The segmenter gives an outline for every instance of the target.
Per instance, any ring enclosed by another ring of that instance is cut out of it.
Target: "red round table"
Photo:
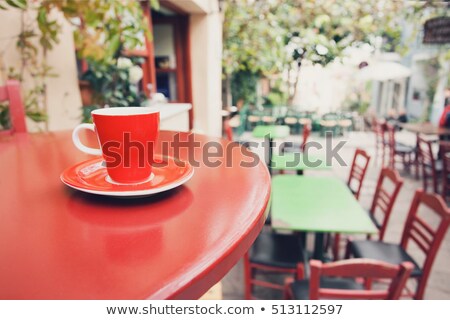
[[[250,160],[239,146],[230,149],[230,142],[201,135],[193,135],[201,146],[194,148],[189,142],[180,151],[180,158],[200,161],[191,180],[174,190],[157,195],[139,198],[115,198],[84,193],[65,186],[60,180],[60,172],[76,163],[91,158],[76,149],[71,142],[71,132],[18,134],[0,139],[0,299],[196,299],[222,278],[246,252],[262,228],[270,195],[270,177],[264,164],[260,162],[250,168],[241,166],[241,160]],[[205,143],[212,141],[216,146],[228,147],[229,153],[209,160],[223,160],[219,167],[207,166],[202,159],[205,154]],[[175,132],[161,132],[160,141],[174,141]],[[182,141],[188,141],[188,134],[180,134]],[[91,144],[96,140],[91,136],[87,136]]]

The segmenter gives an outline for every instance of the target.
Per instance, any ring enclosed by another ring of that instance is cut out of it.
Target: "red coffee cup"
[[[114,107],[94,110],[91,113],[94,124],[80,124],[74,130],[72,135],[73,141],[76,147],[87,154],[98,155],[102,155],[105,161],[108,174],[111,182],[121,184],[135,184],[147,181],[151,178],[154,148],[159,132],[159,109],[151,107]],[[79,137],[79,132],[83,130],[90,130],[96,133],[101,149],[90,148],[82,144]]]

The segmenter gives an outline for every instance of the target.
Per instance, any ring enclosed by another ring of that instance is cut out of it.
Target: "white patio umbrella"
[[[384,81],[405,78],[410,76],[411,72],[410,68],[404,66],[398,63],[389,61],[382,61],[378,62],[372,63],[365,67],[358,72],[357,77],[362,80],[367,80]]]

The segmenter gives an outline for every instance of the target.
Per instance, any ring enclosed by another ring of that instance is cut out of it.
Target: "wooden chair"
[[[299,300],[338,299],[374,299],[398,300],[414,267],[412,263],[408,262],[404,262],[398,265],[395,265],[369,259],[353,259],[323,264],[321,261],[314,260],[310,261],[311,275],[309,280],[300,279],[287,285],[285,291],[285,296],[287,299],[292,298]],[[365,288],[362,283],[356,281],[357,278],[379,278],[391,280],[389,287],[386,289],[373,290]],[[301,265],[297,274],[301,277],[302,269]]]
[[[305,124],[303,128],[302,135],[302,141],[299,145],[299,143],[295,143],[287,142],[282,145],[281,151],[282,153],[289,152],[304,152],[305,146],[308,141],[311,134],[312,128],[313,127],[309,124]]]
[[[370,157],[364,150],[360,149],[356,149],[351,168],[347,184],[350,189],[358,200],[362,186],[367,169],[370,161]]]
[[[351,192],[355,195],[356,199],[360,199],[359,198],[360,193],[367,169],[370,161],[370,157],[364,150],[360,149],[356,149],[348,179],[347,184]],[[334,259],[337,260],[339,259],[339,248],[341,240],[341,235],[338,233],[334,235],[334,239],[332,240],[331,235],[327,241],[326,248],[328,249],[332,241],[333,241],[333,246],[332,250]]]
[[[20,83],[16,80],[7,80],[5,85],[0,87],[0,102],[9,102],[9,106],[10,128],[0,131],[0,135],[6,135],[16,133],[23,133],[27,132],[25,120],[25,111],[20,92]]]
[[[415,299],[423,299],[424,293],[431,269],[439,248],[450,224],[450,209],[448,208],[440,195],[426,193],[419,189],[415,194],[409,212],[402,236],[400,244],[395,244],[378,241],[365,240],[353,241],[348,242],[346,257],[374,259],[393,264],[399,264],[405,262],[410,262],[414,264],[414,268],[411,274],[411,278],[417,279],[417,286],[415,292],[407,292]],[[439,221],[437,227],[433,228],[422,218],[418,214],[419,205],[423,205],[429,208]],[[406,250],[409,242],[414,242],[423,253],[425,258],[421,268]]]
[[[233,141],[233,131],[231,126],[230,125],[230,120],[228,119],[227,118],[224,122],[223,127],[226,138],[230,141]]]
[[[447,202],[450,191],[450,141],[441,141],[440,144],[440,150],[442,157],[442,191],[441,189],[442,196],[446,202]]]
[[[375,135],[375,163],[379,162],[378,161],[380,150],[381,152],[382,160],[380,165],[384,166],[385,156],[387,144],[387,140],[385,136],[385,131],[386,126],[385,122],[377,120],[376,118],[373,118],[372,123],[372,129]]]
[[[397,171],[390,168],[383,168],[380,173],[377,184],[376,189],[369,212],[368,211],[369,216],[379,231],[378,238],[379,242],[383,240],[390,216],[397,197],[403,184],[403,180]],[[340,234],[336,234],[334,240],[333,253],[334,261],[339,260],[340,245],[341,243]],[[387,184],[390,184],[390,188],[387,188]],[[366,238],[371,239],[370,234]]]
[[[389,166],[394,169],[395,168],[396,156],[400,156],[405,169],[409,171],[411,166],[414,162],[412,157],[416,152],[414,147],[404,145],[396,142],[395,135],[396,128],[393,124],[387,123],[386,126],[387,132],[388,134],[387,145],[389,149]]]
[[[283,154],[287,152],[299,152],[303,153],[310,136],[312,130],[312,126],[310,124],[306,124],[303,126],[302,137],[302,141],[300,144],[296,143],[287,142],[283,143],[280,149],[281,153]],[[303,174],[303,170],[297,170],[297,174]],[[279,173],[284,175],[285,171],[286,170],[280,170]]]
[[[298,123],[302,130],[304,130],[305,127],[308,126],[312,129],[312,119],[306,115],[300,115],[299,120],[298,118]]]
[[[419,161],[422,169],[423,183],[423,190],[426,191],[428,190],[429,180],[431,180],[432,185],[432,189],[434,193],[439,193],[438,189],[438,182],[439,174],[442,170],[442,161],[438,161],[436,160],[432,150],[432,142],[425,139],[421,136],[419,134],[417,138],[417,142]]]
[[[403,180],[397,171],[390,168],[383,168],[380,173],[371,207],[369,211],[369,215],[379,231],[378,240],[382,241],[384,237],[391,213],[397,197],[403,184]],[[390,191],[386,186],[386,181],[388,181],[391,185]],[[378,212],[382,215],[381,219],[377,218]],[[368,239],[370,239],[371,235],[368,235]]]
[[[266,230],[263,230],[254,243],[249,251],[244,257],[245,296],[245,299],[254,299],[253,292],[253,287],[258,286],[283,291],[285,286],[256,278],[258,272],[275,273],[289,275],[295,275],[297,268],[297,264],[302,263],[306,260],[300,237],[294,234],[281,234]]]

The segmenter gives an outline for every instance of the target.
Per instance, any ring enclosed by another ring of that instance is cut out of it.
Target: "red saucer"
[[[85,192],[95,194],[123,197],[134,196],[142,196],[154,194],[169,190],[179,186],[188,181],[193,175],[194,169],[187,161],[183,161],[169,156],[155,155],[155,161],[158,165],[153,167],[152,172],[152,176],[149,181],[137,184],[118,184],[111,181],[107,173],[106,167],[104,165],[103,158],[99,157],[82,162],[66,169],[60,176],[62,182],[72,188]]]

